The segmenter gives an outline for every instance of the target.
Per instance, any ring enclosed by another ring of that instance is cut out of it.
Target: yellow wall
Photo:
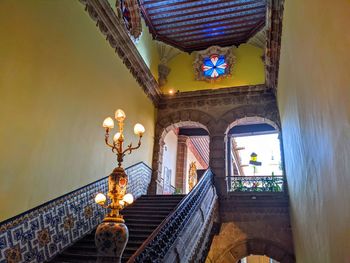
[[[157,49],[157,45],[155,40],[154,42],[152,36],[149,32],[149,30],[145,23],[143,19],[141,17],[142,25],[142,33],[138,40],[134,42],[134,43],[136,47],[143,59],[146,65],[147,65],[155,79],[158,80],[158,73],[159,55]],[[108,0],[109,3],[111,7],[115,12],[116,10],[116,1],[118,0]]]
[[[292,224],[297,263],[325,262],[350,262],[349,252],[350,248],[350,136],[350,37],[349,33],[350,17],[350,0],[331,1],[325,0],[294,0],[285,2],[285,12],[283,26],[282,45],[278,91],[278,100],[282,124],[287,176],[291,202]]]
[[[155,78],[157,81],[158,79],[158,73],[159,55],[157,50],[157,46],[156,41],[153,40],[148,28],[145,23],[143,19],[142,20],[142,33],[139,40],[137,41],[136,41],[135,45],[146,64],[149,68],[152,74]]]
[[[213,82],[199,81],[195,80],[195,76],[193,66],[195,56],[194,53],[190,54],[182,52],[169,62],[169,66],[171,71],[168,77],[168,82],[162,89],[166,94],[171,88],[175,91],[189,91],[205,89],[214,89],[227,87],[262,84],[265,83],[264,66],[261,57],[263,54],[263,50],[248,44],[243,44],[234,50],[234,54],[236,57],[236,63],[233,69],[232,76],[218,81]]]
[[[127,141],[132,140],[136,142],[137,138],[132,132],[132,125],[139,121],[145,125],[146,133],[140,150],[125,158],[125,166],[141,161],[151,164],[154,126],[154,107],[100,32],[92,20],[84,10],[84,6],[77,1],[66,0],[54,1],[41,0],[21,1],[2,0],[0,4],[0,142],[0,221],[108,175],[116,164],[111,152],[103,145],[104,132],[101,126],[104,117],[112,115],[115,109],[120,108],[124,109],[127,115],[126,135]]]

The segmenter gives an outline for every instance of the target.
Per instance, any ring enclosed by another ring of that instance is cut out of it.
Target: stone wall
[[[210,166],[215,175],[215,182],[219,195],[225,195],[227,191],[226,189],[225,174],[226,157],[225,152],[225,135],[227,130],[234,121],[247,117],[260,117],[270,122],[274,123],[276,127],[280,128],[280,121],[275,97],[272,92],[262,85],[256,86],[249,86],[191,92],[178,93],[173,96],[163,96],[159,105],[155,135],[155,141],[152,167],[153,171],[150,193],[155,193],[162,168],[162,149],[161,145],[165,135],[170,130],[183,125],[195,123],[199,127],[205,128],[209,132],[210,140]]]
[[[291,228],[290,223],[288,196],[282,193],[231,193],[228,197],[220,200],[220,208],[221,226],[219,234],[214,237],[208,256],[207,262],[214,262],[218,263],[235,262],[242,258],[251,254],[260,255],[265,255],[282,263],[295,262]]]

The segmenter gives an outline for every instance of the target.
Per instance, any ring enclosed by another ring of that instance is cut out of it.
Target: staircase
[[[127,262],[128,260],[147,238],[160,224],[175,208],[179,203],[183,199],[184,195],[144,195],[137,199],[134,204],[122,210],[122,214],[124,215],[125,223],[129,230],[129,240],[123,255],[122,262]],[[95,230],[84,237],[50,261],[54,263],[68,263],[95,262],[97,258],[97,253],[94,241]]]

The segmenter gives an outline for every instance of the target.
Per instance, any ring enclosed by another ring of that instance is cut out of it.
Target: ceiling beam
[[[262,18],[253,18],[241,21],[243,23],[234,23],[234,19],[230,18],[227,19],[223,20],[222,19],[223,24],[217,24],[218,27],[231,26],[232,28],[235,27],[239,28],[243,25],[247,23],[249,23],[250,27],[254,24],[250,22],[254,22],[255,25],[259,19],[260,20]],[[207,25],[203,24],[201,25],[203,26],[194,29],[192,28],[180,27],[176,28],[180,30],[173,31],[175,30],[163,29],[157,31],[162,34],[166,34],[167,31],[170,31],[171,33],[166,35],[171,36],[176,35],[182,33],[192,32],[196,32],[208,28]]]
[[[170,21],[164,22],[166,21],[161,21],[160,25],[178,24],[178,23],[194,21],[201,19],[212,18],[217,18],[217,20],[221,19],[217,17],[217,14],[208,14],[210,15],[206,15],[198,17],[189,17],[187,18],[174,21]],[[263,12],[265,15],[266,9],[265,5],[264,7],[254,8],[256,7],[251,8],[247,8],[239,10],[232,12],[228,12],[220,14],[222,16],[226,15],[237,14],[248,11],[256,11],[251,15],[255,15]],[[243,14],[243,15],[233,17],[231,18],[236,18],[243,17],[247,16],[247,14]],[[152,21],[152,23],[156,29],[159,24],[154,23],[154,21]],[[202,23],[204,22],[200,22],[198,23]]]
[[[245,38],[240,38],[242,39],[235,39],[220,41],[213,41],[205,43],[198,45],[188,45],[184,46],[184,50],[187,52],[189,52],[201,50],[205,49],[213,45],[222,46],[231,46],[235,45],[236,46],[244,42],[245,40]]]
[[[197,31],[191,31],[194,33],[188,34],[183,35],[182,33],[180,34],[166,35],[167,37],[177,39],[176,37],[180,35],[182,36],[180,37],[190,37],[199,36],[203,36],[207,34],[221,32],[225,32],[235,30],[243,29],[247,29],[251,30],[251,29],[253,25],[252,24],[248,24],[250,25],[246,25],[237,27],[229,27],[225,29],[217,29],[213,28],[213,30],[209,32],[205,32],[196,30]],[[255,20],[254,20],[255,22],[257,21]],[[242,32],[241,30],[240,32]]]
[[[151,11],[163,8],[173,7],[180,6],[185,4],[187,3],[182,2],[178,2],[167,4],[166,1],[156,1],[153,3],[160,2],[163,4],[157,6],[149,7],[147,7],[147,4],[149,3],[144,3],[144,0],[143,3],[139,4],[146,7],[148,11]],[[192,0],[191,3],[197,3],[200,5],[202,4],[202,0]],[[212,0],[212,3],[219,3],[223,0]],[[178,9],[182,10],[188,8],[188,6]],[[175,9],[175,10],[179,10],[177,9]]]
[[[210,41],[221,41],[225,39],[229,39],[233,40],[242,38],[246,38],[246,33],[244,32],[242,33],[231,35],[223,35],[210,37],[206,37],[202,39],[198,40],[199,39],[191,40],[181,40],[181,42],[185,45],[189,43],[196,43],[209,42],[206,40],[211,39]]]
[[[184,38],[178,37],[180,38],[174,38],[174,40],[183,42],[184,43],[197,41],[195,42],[204,42],[201,40],[212,39],[217,38],[215,39],[222,38],[230,38],[230,37],[234,38],[237,36],[246,35],[250,32],[249,30],[245,30],[240,32],[234,33],[234,31],[223,31],[223,33],[218,35],[201,35],[197,36],[194,38]]]
[[[249,39],[259,32],[265,25],[265,19],[263,19],[259,21],[248,34],[247,36],[247,40]]]
[[[230,17],[231,18],[220,19],[220,21],[225,21],[223,22],[232,21],[232,24],[240,24],[240,25],[246,21],[248,21],[248,19],[243,19],[245,18],[249,18],[251,22],[251,17],[253,17],[256,19],[264,18],[265,16],[265,12],[260,13],[247,15],[243,15],[232,18]],[[198,25],[203,25],[203,22],[193,22],[195,23],[191,23],[191,25],[186,25],[186,27],[185,27],[182,25],[174,26],[163,29],[161,28],[156,29],[159,34],[163,31],[167,30],[171,30],[181,28],[190,28],[191,26]],[[235,20],[239,19],[242,18],[242,20],[238,21]],[[212,23],[218,22],[216,21],[212,21]],[[208,22],[207,25],[208,27]],[[210,22],[209,23],[210,25]]]
[[[197,10],[190,12],[183,13],[179,14],[175,14],[170,16],[156,18],[152,17],[152,14],[149,15],[153,22],[154,21],[169,19],[179,17],[179,15],[184,16],[188,16],[201,13],[208,11],[212,12],[214,11],[225,10],[230,8],[234,8],[247,5],[247,3],[235,3],[237,4],[233,4],[222,6],[224,5],[218,5],[215,7],[213,7],[213,4],[206,4],[193,8],[191,7],[190,9],[197,9]],[[255,6],[255,8],[259,8],[262,7],[266,8],[266,4],[259,2],[261,1],[254,1],[254,3],[249,3],[249,5],[254,4],[260,4]],[[153,15],[158,15],[164,13],[164,14],[168,14],[174,12],[173,10],[168,10],[161,12],[160,12]],[[202,8],[204,7],[211,7],[204,10]],[[235,11],[239,13],[240,10]],[[235,12],[229,12],[230,14]],[[224,2],[222,3],[226,3],[228,2]],[[241,9],[242,11],[245,9]],[[177,9],[176,12],[178,11]]]

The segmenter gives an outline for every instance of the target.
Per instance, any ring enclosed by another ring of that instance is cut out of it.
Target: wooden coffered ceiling
[[[266,0],[229,0],[225,1],[221,0],[140,0],[140,4],[142,12],[153,38],[159,40],[176,47],[183,51],[190,52],[197,50],[202,50],[214,45],[225,46],[238,45],[246,42],[259,31],[264,27],[266,18]]]

